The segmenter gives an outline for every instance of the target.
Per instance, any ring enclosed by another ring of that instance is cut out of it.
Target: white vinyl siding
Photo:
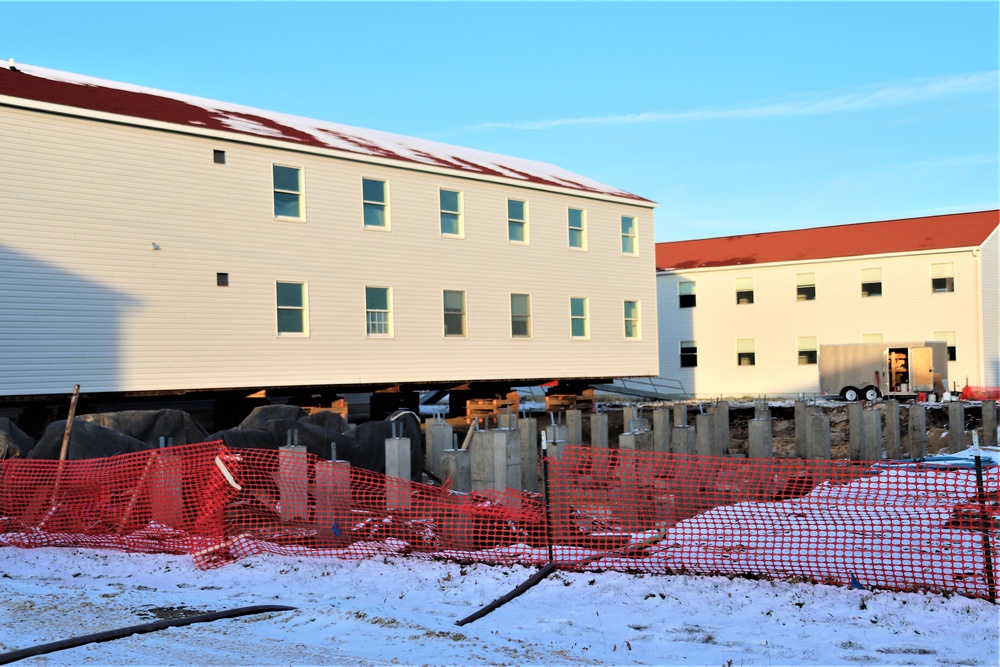
[[[682,381],[685,391],[699,397],[728,396],[732,397],[817,395],[820,391],[817,365],[798,365],[797,336],[815,336],[826,345],[930,340],[932,332],[955,331],[957,356],[947,367],[948,389],[986,375],[999,356],[996,334],[988,344],[985,330],[1000,331],[997,304],[987,296],[1000,291],[984,272],[993,262],[986,245],[978,255],[970,250],[947,250],[880,257],[856,257],[755,266],[734,266],[668,271],[658,275],[661,376]],[[755,339],[755,366],[733,373],[733,333],[729,323],[738,323],[737,337]],[[930,265],[953,264],[956,290],[944,295],[930,295]],[[753,277],[754,306],[737,305],[733,296],[736,277]],[[697,341],[698,368],[678,368],[678,348],[681,341]],[[860,298],[860,282],[864,269],[876,269],[864,276],[882,285],[882,298]],[[697,282],[697,308],[680,308],[680,284]],[[797,287],[811,282],[817,287],[816,301],[797,302]],[[982,294],[977,296],[975,288],[979,265],[983,265]],[[994,282],[1000,273],[994,269]]]
[[[646,320],[643,341],[623,341],[620,326],[622,297],[655,301],[654,253],[622,263],[616,226],[624,210],[649,220],[651,207],[615,197],[561,190],[451,170],[424,171],[379,160],[345,160],[323,149],[281,150],[243,138],[228,151],[225,167],[212,162],[218,139],[0,106],[0,283],[18,285],[17,293],[5,295],[0,367],[14,370],[0,375],[0,396],[63,394],[77,382],[88,392],[164,391],[239,387],[475,381],[502,378],[577,378],[643,376],[657,373],[656,321]],[[305,176],[309,224],[275,224],[272,199],[274,163],[296,166]],[[275,284],[280,281],[308,283],[307,334],[276,336]],[[366,336],[365,286],[392,286],[392,343],[379,344]],[[391,232],[375,234],[362,225],[363,177],[388,183]],[[510,337],[509,304],[510,284],[514,275],[532,283],[531,344]],[[459,252],[439,234],[440,189],[461,192],[466,233]],[[591,329],[586,359],[567,340],[567,302],[580,293],[589,297]],[[453,286],[467,292],[466,339],[443,336],[442,291]],[[531,203],[531,246],[507,243],[503,217],[510,197]],[[589,224],[612,233],[588,234],[587,253],[567,253],[566,210],[586,209]],[[640,243],[653,245],[653,223],[640,227]],[[217,273],[229,274],[229,288],[217,287]]]

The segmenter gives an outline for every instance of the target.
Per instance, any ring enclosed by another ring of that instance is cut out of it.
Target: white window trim
[[[381,178],[362,176],[362,192],[361,219],[363,229],[382,232],[386,232],[391,231],[392,227],[391,216],[391,197],[389,180],[385,178]],[[364,209],[366,204],[375,204],[384,206],[384,212],[385,226],[367,225],[365,221]],[[380,182],[384,184],[384,202],[380,202],[365,199],[364,194],[364,180]]]
[[[576,252],[585,252],[588,250],[587,227],[587,210],[581,208],[567,207],[567,243],[570,250]],[[574,210],[579,211],[581,215],[581,226],[578,230],[570,226],[570,211]],[[573,246],[570,241],[572,231],[580,231],[581,246]]]
[[[467,290],[455,289],[442,289],[442,299],[441,303],[442,307],[442,336],[446,339],[467,339],[469,334],[468,309],[468,299]],[[444,322],[445,311],[444,308],[444,297],[446,292],[454,292],[461,293],[462,297],[462,312],[463,332],[461,335],[447,334]]]
[[[623,336],[626,341],[637,341],[642,340],[642,317],[641,304],[639,300],[625,299],[623,302]],[[624,305],[627,303],[634,303],[636,315],[633,320],[635,324],[636,336],[629,336],[627,324],[630,320],[626,317]]]
[[[275,220],[297,221],[302,222],[306,221],[305,180],[305,171],[302,167],[279,163],[272,163],[272,211]],[[279,215],[274,212],[274,194],[278,193],[297,194],[299,201],[299,207],[300,215],[294,216]],[[279,189],[274,181],[274,167],[281,167],[291,169],[295,169],[299,175],[299,191],[295,192],[287,190]]]
[[[393,290],[391,286],[377,285],[365,285],[365,330],[366,338],[376,338],[385,339],[394,337],[394,317]],[[386,290],[387,302],[387,310],[383,311],[370,311],[367,304],[367,291],[369,288]],[[386,333],[371,333],[368,326],[369,312],[386,312]]]
[[[530,219],[529,202],[525,200],[509,197],[506,199],[507,240],[509,244],[518,245],[530,245]],[[518,220],[510,216],[510,212],[509,205],[512,200],[523,204],[523,220]],[[511,238],[510,231],[510,226],[512,222],[518,222],[523,224],[524,236],[523,240],[516,240]]]
[[[573,340],[589,340],[591,332],[590,329],[590,320],[589,297],[571,297],[569,299],[570,331],[570,338]],[[582,318],[573,315],[573,303],[574,299],[583,301],[584,307],[584,314]],[[578,336],[573,334],[573,321],[582,319],[584,326],[584,335]]]
[[[511,339],[518,340],[524,340],[533,338],[532,305],[531,293],[510,293],[508,301],[509,305],[510,323],[510,327],[509,334]],[[514,319],[513,296],[523,296],[527,297],[527,335],[514,335]]]
[[[622,231],[620,237],[620,254],[623,256],[639,256],[640,252],[639,245],[639,221],[637,216],[631,215],[627,215],[621,214],[619,222],[619,229],[621,229],[621,223],[624,218],[630,218],[633,222],[631,235]],[[624,248],[624,238],[631,238],[632,252],[626,252]]]
[[[275,328],[276,336],[283,338],[306,338],[310,336],[309,307],[308,283],[305,281],[289,280],[275,280]],[[302,292],[303,306],[299,308],[279,305],[277,299],[277,284],[293,284],[301,286]],[[303,331],[299,332],[283,332],[279,331],[278,317],[278,311],[283,310],[302,310]]]
[[[441,187],[439,190],[439,196],[438,200],[439,208],[439,233],[441,237],[448,238],[464,238],[464,191]],[[445,213],[457,213],[458,219],[458,233],[447,233],[441,230],[441,216]],[[446,211],[441,204],[441,193],[446,191],[458,194],[458,211]]]

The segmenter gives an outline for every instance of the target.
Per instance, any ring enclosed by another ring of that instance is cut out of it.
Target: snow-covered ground
[[[76,636],[175,616],[261,604],[289,605],[298,610],[261,614],[173,628],[25,659],[23,665],[703,665],[711,666],[872,665],[1000,665],[1000,608],[984,600],[927,594],[882,592],[799,583],[755,581],[736,578],[556,572],[519,597],[475,622],[459,627],[455,623],[529,578],[534,568],[466,565],[401,557],[357,561],[256,555],[216,570],[198,571],[189,556],[134,554],[67,548],[22,549],[0,546],[0,653]]]

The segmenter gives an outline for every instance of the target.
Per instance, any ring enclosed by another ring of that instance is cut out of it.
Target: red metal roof
[[[0,67],[0,95],[77,108],[198,128],[252,135],[269,139],[454,170],[625,198],[639,202],[652,203],[644,198],[548,164],[383,132],[310,119],[59,71],[17,63],[16,68]]]
[[[986,211],[834,226],[684,241],[656,243],[656,264],[659,269],[688,269],[796,261],[979,246],[1000,225],[1000,210]]]

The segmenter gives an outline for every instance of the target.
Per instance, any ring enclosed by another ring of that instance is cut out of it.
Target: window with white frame
[[[861,270],[860,274],[861,288],[861,295],[863,298],[874,297],[878,297],[882,295],[882,277],[880,268],[869,268]]]
[[[696,306],[696,295],[695,291],[696,283],[692,281],[683,281],[678,283],[679,304],[679,308],[692,308]]]
[[[512,337],[521,338],[531,337],[531,310],[530,295],[526,294],[510,294],[510,301],[511,323],[511,333]]]
[[[508,199],[507,205],[508,211],[508,241],[518,243],[529,243],[528,228],[528,219],[527,202],[520,200]]]
[[[817,364],[818,349],[817,342],[817,337],[813,336],[801,336],[797,338],[798,360],[798,365],[813,365]]]
[[[883,334],[879,333],[870,333],[866,334],[862,334],[861,342],[866,343],[879,343],[883,342]]]
[[[584,297],[570,297],[570,312],[571,334],[572,338],[589,338],[589,308],[588,299]]]
[[[635,217],[622,215],[621,218],[621,254],[638,255],[637,222]]]
[[[274,164],[272,167],[274,216],[284,218],[302,218],[304,213],[303,196],[303,186],[302,169],[293,167]]]
[[[447,337],[466,337],[466,292],[462,290],[443,290],[443,303],[444,335]]]
[[[641,334],[640,303],[637,301],[626,300],[624,303],[624,334],[626,339],[641,339]]]
[[[737,339],[736,343],[737,351],[737,362],[739,366],[755,366],[755,339]]]
[[[696,341],[680,341],[680,368],[692,368],[697,367],[697,345]]]
[[[796,275],[796,301],[810,301],[816,299],[816,294],[815,273],[800,273]]]
[[[378,229],[388,229],[390,225],[388,189],[388,183],[383,180],[363,178],[363,215],[364,227]]]
[[[304,335],[308,333],[307,292],[306,283],[276,281],[277,335]]]
[[[439,193],[440,219],[440,233],[445,236],[463,236],[462,192],[456,191],[441,189]]]
[[[586,233],[585,224],[586,212],[581,209],[568,208],[568,243],[570,248],[584,250],[586,249]]]
[[[936,263],[931,265],[931,282],[932,292],[937,293],[954,292],[954,267],[953,263]]]
[[[938,331],[933,333],[932,340],[939,341],[943,341],[947,343],[948,361],[957,361],[956,335],[955,331]]]
[[[745,277],[735,279],[736,301],[738,305],[754,304],[754,290],[752,277]]]
[[[365,290],[366,296],[366,331],[368,337],[387,337],[392,335],[391,289],[388,287],[366,286]]]

